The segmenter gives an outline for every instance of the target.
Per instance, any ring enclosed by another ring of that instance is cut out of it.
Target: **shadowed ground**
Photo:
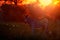
[[[57,25],[55,25],[55,22],[54,25],[53,25],[52,26],[50,25],[50,27],[48,28],[49,32],[46,33],[45,30],[42,26],[41,28],[34,28],[34,34],[32,34],[32,28],[28,24],[25,24],[25,23],[0,23],[0,40],[5,40],[6,39],[6,40],[60,40],[60,30],[58,24]],[[50,24],[51,24],[51,23]]]

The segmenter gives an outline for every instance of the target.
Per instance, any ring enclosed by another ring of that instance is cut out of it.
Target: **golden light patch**
[[[52,3],[52,0],[39,0],[40,4],[40,6],[45,7]]]
[[[37,1],[35,0],[25,0],[21,3],[24,4],[31,4]]]
[[[60,2],[57,0],[53,0],[53,3],[51,4],[56,5]]]
[[[57,0],[23,0],[21,4],[23,4],[24,5],[36,3],[36,7],[37,6],[41,7],[43,9],[48,6],[51,5],[52,6],[53,4],[53,6],[57,5],[59,1]],[[35,5],[35,4],[34,4],[34,5]]]

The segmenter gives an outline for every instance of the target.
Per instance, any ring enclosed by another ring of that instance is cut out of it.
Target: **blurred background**
[[[0,40],[60,40],[60,0],[0,0]]]

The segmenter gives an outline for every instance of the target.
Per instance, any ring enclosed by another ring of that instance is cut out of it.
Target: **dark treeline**
[[[4,3],[5,5],[7,1],[14,2],[15,5],[17,5],[18,1],[21,1],[22,3],[22,0],[0,0],[0,1],[4,1]]]
[[[24,22],[24,16],[26,13],[26,9],[23,5],[19,6],[14,5],[12,6],[13,5],[3,4],[0,8],[1,9],[0,12],[0,21],[3,21],[10,22],[8,21],[13,22],[20,22],[18,21],[23,22]]]

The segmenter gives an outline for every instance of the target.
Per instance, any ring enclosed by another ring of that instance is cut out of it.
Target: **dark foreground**
[[[45,31],[44,28],[41,27],[41,28],[34,28],[34,33],[32,33],[31,27],[28,24],[24,24],[24,23],[0,23],[0,40],[60,40],[60,34],[59,31],[56,31],[55,29],[53,30],[51,29],[49,32],[46,33]],[[52,31],[51,31],[52,30]]]

